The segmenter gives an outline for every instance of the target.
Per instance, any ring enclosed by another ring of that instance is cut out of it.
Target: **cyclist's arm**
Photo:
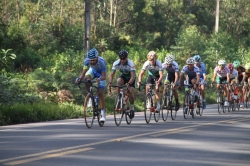
[[[230,81],[230,73],[227,73],[227,83],[231,82]]]
[[[138,77],[138,82],[140,83],[145,72],[145,70],[141,70],[141,71]]]
[[[204,82],[206,82],[206,75],[207,74],[203,73]]]
[[[212,82],[216,82],[215,81],[217,74],[216,72],[213,73]]]
[[[179,73],[177,72],[175,72],[175,79],[174,83],[176,84],[179,79]]]
[[[180,77],[180,82],[182,86],[184,83],[184,74],[185,73],[181,72]]]
[[[159,71],[159,78],[158,80],[160,83],[163,77],[163,71]]]
[[[101,81],[106,80],[106,71],[102,71],[101,76],[98,78],[100,82]]]
[[[128,82],[128,83],[130,86],[133,82],[135,78],[135,72],[131,71],[131,77],[129,81]]]
[[[113,81],[113,79],[115,75],[116,70],[113,70],[110,75],[109,83],[112,83]]]
[[[88,71],[89,67],[84,67],[81,74],[79,78],[80,81],[84,78],[87,71]]]

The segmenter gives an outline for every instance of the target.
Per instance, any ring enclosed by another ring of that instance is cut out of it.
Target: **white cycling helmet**
[[[172,64],[174,60],[174,59],[173,55],[167,54],[169,55],[166,55],[165,59],[165,63],[168,64]]]
[[[195,60],[191,57],[192,58],[188,58],[186,61],[186,64],[194,64],[195,62]]]
[[[226,65],[226,61],[224,60],[219,60],[218,63],[218,65],[224,65],[225,66]]]

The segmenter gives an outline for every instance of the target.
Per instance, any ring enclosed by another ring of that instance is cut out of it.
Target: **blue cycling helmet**
[[[92,49],[88,51],[87,57],[90,59],[94,59],[98,57],[99,53],[98,52],[95,48],[92,48]]]
[[[200,55],[196,55],[192,58],[196,61],[194,62],[201,62],[201,58]]]

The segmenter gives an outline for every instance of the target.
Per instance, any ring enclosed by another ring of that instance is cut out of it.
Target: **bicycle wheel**
[[[123,105],[123,109],[125,113],[126,111],[126,116],[125,117],[127,124],[131,124],[132,120],[131,118],[130,120],[130,110],[128,106],[129,105]]]
[[[250,97],[246,96],[245,105],[246,108],[249,108],[249,98]]]
[[[169,103],[168,96],[164,94],[162,97],[161,108],[161,112],[163,121],[166,121],[168,117],[169,112],[168,105],[169,107]]]
[[[84,103],[84,116],[85,122],[87,127],[90,128],[92,127],[95,115],[94,114],[94,101],[93,97],[89,92],[85,98]]]
[[[231,107],[233,113],[236,109],[237,105],[237,104],[235,99],[234,98],[231,102]]]
[[[192,119],[193,118],[195,118],[197,114],[197,102],[194,103],[192,100],[191,104],[193,107],[191,110]]]
[[[190,102],[189,98],[189,94],[190,93],[186,92],[184,97],[183,108],[183,115],[186,120],[188,116],[190,111],[189,106],[189,102]]]
[[[124,114],[123,109],[123,103],[121,94],[117,95],[117,96],[115,100],[114,111],[114,117],[115,123],[118,127],[120,125]]]
[[[201,95],[198,97],[198,106],[197,104],[198,109],[198,113],[201,117],[203,113],[203,99]]]
[[[155,107],[154,116],[155,122],[158,122],[160,117],[160,113],[162,112],[160,112],[161,108],[160,109],[160,110],[157,111]],[[160,102],[160,107],[161,105],[161,104]],[[161,102],[161,99],[160,101]],[[156,105],[157,105],[157,104],[156,103]]]
[[[171,97],[171,102],[169,102],[170,106],[171,116],[172,120],[175,120],[176,118],[177,113],[178,109],[176,112],[175,108],[176,104],[175,100],[173,100],[173,96],[169,96]]]
[[[152,113],[151,110],[153,106],[153,103],[152,98],[150,94],[147,94],[145,98],[144,109],[144,115],[146,123],[149,123],[150,122]]]
[[[223,101],[222,94],[220,93],[217,98],[218,102],[218,113],[221,114],[222,110],[224,113],[224,105]]]

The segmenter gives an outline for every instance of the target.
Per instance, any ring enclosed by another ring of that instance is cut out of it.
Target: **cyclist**
[[[250,84],[250,63],[246,63],[245,66],[245,75],[246,77],[244,81],[245,81],[245,83],[243,89],[243,94],[247,93],[246,89],[247,91],[247,88],[249,92],[250,88],[249,90]]]
[[[113,85],[112,84],[115,74],[117,68],[121,73],[121,74],[117,80],[117,85],[120,86],[125,84],[130,87],[129,88],[130,93],[127,95],[129,95],[130,107],[130,118],[132,119],[134,116],[134,97],[135,79],[135,66],[133,62],[129,59],[128,58],[128,52],[126,50],[122,50],[118,53],[120,59],[119,59],[114,62],[112,67],[112,71],[110,75],[110,80],[109,85]],[[119,94],[119,88],[117,88],[117,94]]]
[[[206,102],[205,97],[206,93],[205,93],[206,77],[206,67],[205,63],[201,61],[201,59],[200,55],[196,55],[193,57],[195,61],[195,66],[199,67],[200,71],[200,86],[201,94],[203,99],[202,104],[203,102],[203,109],[207,108],[206,107]]]
[[[180,76],[181,85],[185,84],[184,83],[184,74],[186,74],[186,79],[188,76],[188,84],[189,84],[193,85],[194,89],[198,90],[197,89],[197,84],[199,84],[200,80],[200,69],[196,66],[194,66],[195,60],[194,61],[193,57],[191,57],[186,60],[186,65],[182,68]],[[197,95],[195,95],[195,101],[197,101]],[[187,105],[185,109],[186,111],[187,113]]]
[[[141,82],[143,76],[146,70],[148,70],[148,76],[146,82],[149,84],[156,84],[155,88],[156,92],[156,97],[157,105],[156,112],[159,112],[160,110],[160,93],[159,89],[161,85],[161,81],[163,77],[163,72],[162,65],[161,61],[157,59],[157,56],[156,52],[152,51],[151,51],[147,54],[147,58],[148,60],[144,63],[140,73],[138,77],[137,87],[138,86],[139,86]],[[146,93],[148,92],[149,88],[149,86],[147,86],[146,89]]]
[[[227,66],[230,71],[230,83],[232,86],[233,84],[232,89],[234,92],[236,88],[236,86],[238,83],[238,71],[234,69],[232,62],[231,64],[230,62]],[[231,96],[229,96],[229,101],[231,101]]]
[[[215,67],[211,86],[213,87],[215,80],[216,79],[217,84],[216,88],[216,92],[218,92],[218,89],[221,83],[225,82],[229,83],[230,81],[230,71],[226,65],[226,61],[224,60],[219,60],[218,62],[218,66]],[[224,91],[225,101],[224,105],[227,106],[229,106],[228,97],[228,90],[227,86],[224,86]]]
[[[175,110],[178,111],[180,106],[178,98],[178,93],[177,89],[178,89],[180,84],[179,79],[179,69],[178,64],[174,59],[173,55],[166,55],[165,60],[165,61],[162,65],[163,71],[164,69],[168,72],[167,73],[164,83],[165,84],[173,83],[174,84],[174,88],[173,92],[176,102]],[[166,86],[164,86],[164,93],[166,90]]]
[[[82,79],[86,80],[90,80],[96,78],[97,78],[98,88],[98,95],[100,102],[101,109],[101,113],[102,117],[101,117],[100,121],[104,121],[106,120],[105,113],[104,91],[104,89],[106,85],[106,64],[105,60],[101,57],[99,55],[98,51],[94,48],[93,48],[87,52],[87,58],[84,59],[83,68],[82,72],[79,78],[76,82],[77,83],[79,83]],[[88,91],[89,91],[90,86],[89,84],[85,84]]]
[[[240,85],[237,87],[237,89],[240,94],[240,107],[243,107],[243,96],[244,96],[243,92],[241,84],[242,85],[244,84],[244,82],[245,78],[246,80],[245,69],[244,67],[240,65],[240,61],[239,60],[235,60],[233,63],[234,68],[238,71],[238,81]]]

